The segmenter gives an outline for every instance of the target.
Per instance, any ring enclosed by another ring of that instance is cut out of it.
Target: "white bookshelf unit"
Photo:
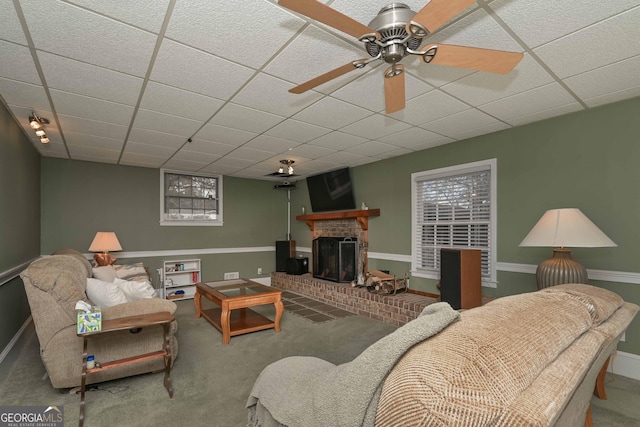
[[[163,262],[162,277],[165,298],[173,300],[191,299],[194,297],[196,289],[195,284],[201,281],[201,259],[186,259],[184,260],[169,260]],[[180,290],[184,291],[184,295],[176,298],[175,293]]]

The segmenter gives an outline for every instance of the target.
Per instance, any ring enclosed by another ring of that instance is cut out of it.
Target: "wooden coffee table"
[[[283,312],[283,304],[281,300],[282,291],[245,279],[234,279],[212,282],[204,282],[196,284],[196,292],[194,298],[196,313],[196,318],[203,317],[209,321],[215,328],[223,333],[222,344],[229,344],[231,336],[272,328],[277,332],[280,332],[280,322]],[[274,304],[276,312],[275,322],[248,308],[267,304]],[[219,307],[202,310],[201,300],[203,296]]]

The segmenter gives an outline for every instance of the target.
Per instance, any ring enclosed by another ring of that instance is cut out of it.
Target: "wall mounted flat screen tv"
[[[306,179],[309,195],[313,212],[321,212],[343,210],[355,209],[355,204],[349,168],[345,168],[307,177]]]

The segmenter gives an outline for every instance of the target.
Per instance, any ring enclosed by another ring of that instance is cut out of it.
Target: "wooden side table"
[[[76,334],[84,339],[83,350],[80,409],[79,420],[79,426],[83,427],[84,417],[85,396],[86,384],[86,375],[89,374],[138,362],[160,358],[164,358],[165,369],[164,380],[164,385],[168,392],[171,399],[173,396],[173,390],[170,376],[171,358],[169,332],[170,323],[174,320],[173,316],[167,312],[158,312],[156,313],[146,314],[102,321],[102,331],[82,333]],[[87,348],[88,340],[99,335],[112,332],[153,326],[156,325],[163,325],[163,346],[162,350],[111,361],[103,362],[100,365],[90,369],[87,368]]]

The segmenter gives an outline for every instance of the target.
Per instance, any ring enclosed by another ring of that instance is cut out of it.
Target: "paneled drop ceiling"
[[[525,57],[511,74],[500,75],[421,63],[412,57],[405,57],[407,108],[389,115],[384,113],[383,71],[386,66],[380,60],[301,95],[288,94],[288,89],[353,60],[367,57],[360,42],[345,34],[279,7],[275,0],[137,0],[0,0],[0,95],[41,156],[156,168],[160,167],[259,179],[278,179],[265,176],[278,168],[280,159],[295,159],[295,172],[302,177],[344,166],[356,166],[621,100],[640,95],[640,0],[479,0],[430,37],[427,41],[520,52]],[[366,25],[389,0],[332,0],[324,3]],[[27,124],[32,111],[52,122],[46,127],[51,143],[41,144]],[[415,12],[421,9],[426,0],[404,0]]]

